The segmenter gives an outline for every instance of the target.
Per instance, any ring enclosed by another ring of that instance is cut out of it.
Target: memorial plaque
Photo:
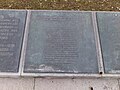
[[[92,18],[92,14],[88,12],[74,12],[54,11],[31,11],[29,27],[28,39],[27,43],[26,52],[25,62],[24,71],[26,73],[43,73],[41,72],[48,73],[98,73],[98,66],[96,48],[95,43],[95,39],[93,27]]]
[[[5,10],[1,10],[0,13],[0,72],[18,72],[19,64],[20,54],[22,42],[24,29],[25,22],[26,12],[24,11],[13,11]]]
[[[101,43],[103,55],[103,59],[105,68],[105,72],[108,73],[120,73],[120,13],[97,13],[98,23],[99,30]]]

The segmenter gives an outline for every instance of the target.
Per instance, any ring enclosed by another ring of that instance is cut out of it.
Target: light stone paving
[[[34,78],[0,78],[0,90],[33,90],[33,89],[34,85],[33,87],[34,83]]]
[[[119,90],[119,86],[118,81],[117,79],[36,79],[35,82],[36,80],[35,85],[35,90]]]
[[[120,90],[119,88],[119,84],[120,80],[116,79],[104,78],[94,79],[96,78],[90,78],[92,79],[87,78],[71,79],[63,79],[62,77],[62,79],[42,78],[29,78],[26,77],[22,78],[0,78],[0,90]]]

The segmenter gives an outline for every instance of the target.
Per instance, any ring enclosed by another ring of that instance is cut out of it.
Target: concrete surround
[[[22,77],[18,77],[20,78],[0,78],[0,90],[120,90],[120,86],[119,81],[120,81],[119,79],[107,78],[81,78],[77,79],[61,78],[62,79],[58,78],[57,79],[55,78],[40,78],[24,77],[26,78]]]

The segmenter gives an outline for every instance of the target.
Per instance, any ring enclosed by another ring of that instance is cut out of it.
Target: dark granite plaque
[[[19,63],[20,55],[21,48],[23,35],[25,22],[26,14],[26,12],[24,11],[13,11],[5,10],[1,10],[0,13],[0,72],[18,72]]]
[[[102,50],[103,54],[103,58],[105,67],[105,72],[108,73],[120,73],[120,13],[97,13],[98,23],[99,30],[101,42]]]
[[[96,50],[94,33],[91,13],[87,12],[78,12],[50,11],[32,11],[31,13],[30,20],[29,31],[27,44],[25,62],[24,72],[27,73],[41,73],[39,72],[60,73],[98,73],[98,67]]]

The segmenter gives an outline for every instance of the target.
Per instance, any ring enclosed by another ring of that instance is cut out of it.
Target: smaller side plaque
[[[1,10],[0,13],[0,72],[18,72],[19,64],[20,54],[22,42],[24,29],[26,15],[26,11],[13,11],[5,10]]]
[[[24,72],[27,73],[42,73],[40,72],[51,73],[98,73],[97,53],[96,52],[95,40],[93,27],[92,20],[92,14],[88,12],[76,12],[48,11],[33,11],[31,12],[29,30],[27,46],[26,51],[25,63]]]
[[[97,13],[98,24],[99,28],[100,37],[102,49],[103,57],[105,68],[105,72],[108,73],[120,73],[120,13]]]

